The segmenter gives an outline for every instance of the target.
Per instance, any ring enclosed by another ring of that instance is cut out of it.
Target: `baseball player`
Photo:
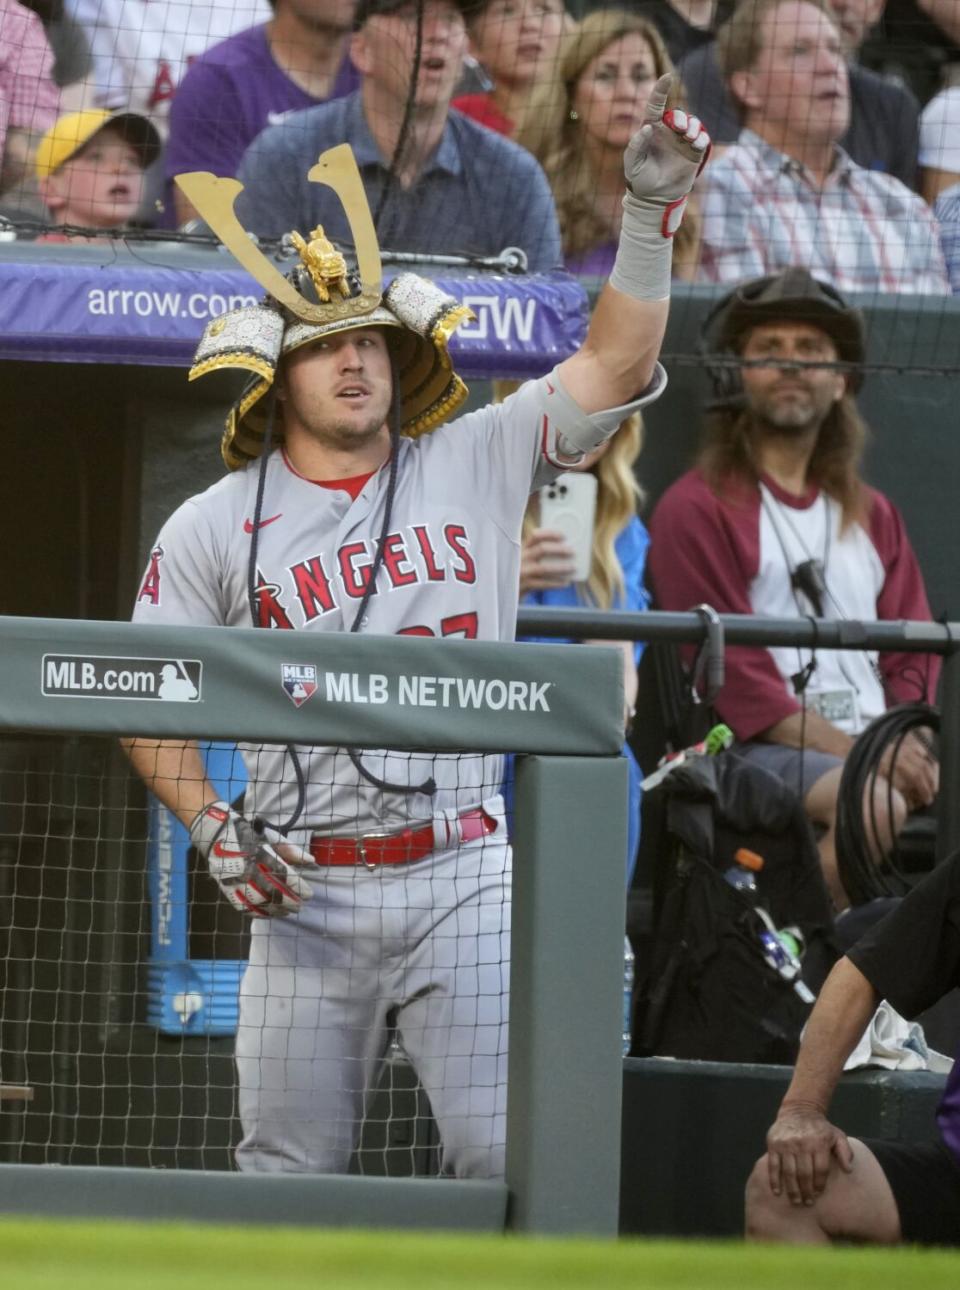
[[[447,336],[468,312],[423,278],[401,274],[371,310],[337,266],[337,254],[315,229],[289,281],[340,315],[329,322],[306,322],[272,302],[215,320],[200,342],[194,374],[238,364],[257,374],[229,416],[223,448],[230,474],[176,511],[159,536],[135,611],[136,621],[514,640],[522,521],[528,494],[611,436],[626,416],[659,396],[667,378],[657,362],[669,305],[672,234],[710,142],[698,119],[664,111],[669,76],[651,94],[646,122],[625,153],[626,190],[620,252],[581,349],[544,378],[528,382],[507,400],[442,424],[467,393],[446,357]],[[441,1134],[444,1171],[462,1177],[503,1176],[509,946],[510,857],[503,817],[500,757],[244,746],[250,783],[241,815],[216,795],[194,744],[129,741],[128,753],[147,784],[184,822],[226,898],[253,918],[250,961],[243,980],[236,1051],[243,1136],[236,1157],[243,1170],[335,1172],[346,1171],[392,1025],[425,1089]]]

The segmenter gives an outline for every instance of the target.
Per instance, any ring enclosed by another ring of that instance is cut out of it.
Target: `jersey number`
[[[460,636],[466,639],[477,639],[478,633],[478,617],[474,611],[461,614],[453,615],[441,620],[439,636],[443,637]],[[422,625],[402,629],[396,634],[403,635],[434,637],[438,634],[428,626]]]

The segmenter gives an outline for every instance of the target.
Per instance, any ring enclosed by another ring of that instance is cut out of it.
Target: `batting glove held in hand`
[[[642,208],[659,207],[661,235],[671,238],[680,226],[687,198],[696,178],[706,163],[711,147],[710,137],[698,118],[678,109],[664,110],[673,82],[673,74],[669,73],[659,78],[649,97],[641,129],[633,136],[624,154],[624,168],[628,191],[624,206],[629,206],[633,197]]]
[[[278,854],[273,845],[244,817],[232,809],[226,802],[218,801],[207,806],[195,818],[190,828],[191,840],[206,861],[212,876],[232,906],[239,911],[258,918],[283,917],[298,911],[303,901],[311,897],[310,885]]]

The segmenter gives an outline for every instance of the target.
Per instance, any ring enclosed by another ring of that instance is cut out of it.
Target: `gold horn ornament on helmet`
[[[177,176],[175,181],[199,214],[248,273],[269,293],[266,301],[221,315],[206,326],[188,377],[192,380],[215,370],[230,368],[248,371],[252,378],[228,414],[221,455],[230,469],[240,468],[261,454],[266,430],[265,394],[272,388],[282,355],[334,332],[369,326],[382,326],[393,354],[400,389],[402,433],[412,438],[435,429],[464,402],[468,389],[453,370],[447,347],[455,328],[476,315],[429,280],[413,273],[398,274],[383,293],[381,257],[369,205],[351,147],[345,143],[323,153],[306,177],[331,188],[342,203],[356,247],[357,275],[349,275],[344,257],[317,226],[306,238],[296,231],[290,237],[300,263],[284,275],[251,240],[236,216],[234,204],[244,185],[200,171]],[[283,441],[282,408],[277,406],[273,439]],[[302,292],[311,288],[312,300]]]

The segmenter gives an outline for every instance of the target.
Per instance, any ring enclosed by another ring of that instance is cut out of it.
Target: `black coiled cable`
[[[887,780],[886,817],[892,820],[894,815],[894,779],[897,760],[906,737],[916,732],[935,758],[936,753],[928,732],[936,737],[941,729],[939,709],[925,703],[914,702],[896,705],[870,723],[857,739],[845,761],[838,793],[836,837],[837,860],[840,879],[853,906],[881,897],[902,896],[911,886],[901,869],[899,850],[895,838],[889,847],[881,834],[876,810],[878,781]],[[889,749],[890,756],[885,776],[880,769]]]

